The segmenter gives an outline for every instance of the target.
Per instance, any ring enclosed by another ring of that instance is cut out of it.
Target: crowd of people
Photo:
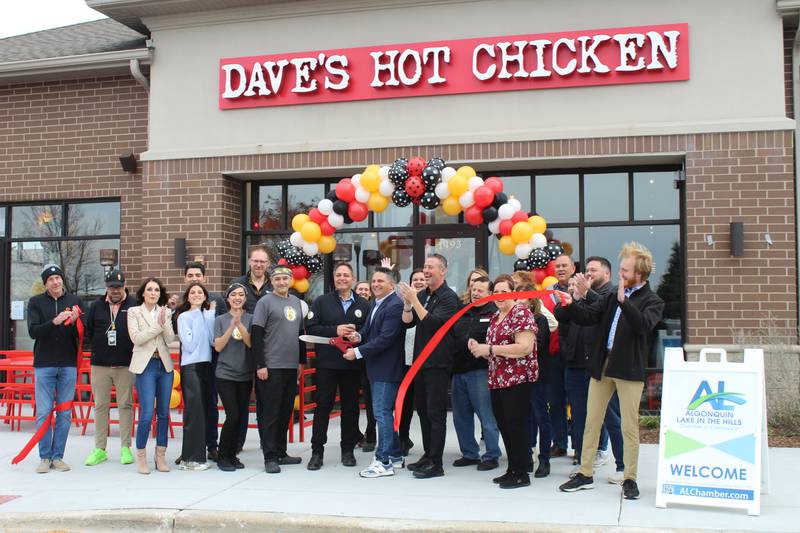
[[[183,417],[182,448],[176,462],[182,470],[207,470],[213,462],[222,472],[245,468],[239,458],[248,430],[251,392],[255,389],[257,424],[266,473],[303,462],[287,453],[287,428],[293,410],[300,367],[306,363],[307,344],[298,338],[303,334],[345,340],[349,349],[321,343],[314,346],[316,396],[308,471],[323,469],[330,417],[338,395],[341,418],[339,442],[342,466],[357,467],[355,448],[374,453],[374,459],[358,474],[365,478],[392,476],[405,467],[419,480],[443,476],[449,404],[461,455],[451,466],[488,471],[500,468],[503,442],[508,468],[492,481],[505,489],[529,486],[531,477],[549,477],[551,458],[566,456],[571,436],[574,469],[559,490],[569,492],[593,488],[595,467],[610,460],[609,442],[618,471],[608,481],[621,484],[624,498],[637,499],[638,407],[644,383],[650,333],[660,321],[664,305],[647,283],[653,267],[651,253],[639,243],[628,243],[621,249],[617,286],[612,285],[611,263],[604,257],[589,257],[581,274],[568,254],[555,259],[557,283],[534,299],[502,295],[535,291],[530,273],[524,271],[490,277],[485,269],[472,270],[460,297],[447,283],[448,260],[434,253],[404,282],[386,259],[367,282],[356,281],[349,263],[333,264],[333,291],[314,299],[309,306],[291,291],[292,269],[281,265],[272,266],[265,246],[250,247],[247,274],[232,281],[222,296],[207,292],[204,264],[186,264],[183,296],[170,298],[160,280],[149,276],[131,296],[123,273],[115,269],[105,275],[106,294],[82,315],[77,297],[66,292],[60,266],[48,265],[41,274],[46,291],[29,301],[29,329],[34,345],[37,427],[49,423],[55,406],[74,400],[80,323],[91,346],[91,384],[95,407],[95,448],[84,462],[89,467],[108,460],[108,420],[112,386],[116,390],[121,440],[120,463],[135,464],[140,474],[151,474],[147,448],[152,422],[156,419],[154,468],[161,473],[171,470],[166,458],[171,397],[176,377],[170,347],[179,346]],[[70,410],[57,410],[55,425],[39,442],[39,473],[70,470],[63,457],[70,425]],[[463,306],[469,306],[429,354],[409,388],[402,413],[394,412],[401,380],[431,339]],[[422,433],[422,453],[418,460],[405,464],[413,444],[408,433],[415,408]],[[359,426],[361,392],[368,408],[368,426],[362,434]],[[140,408],[132,451],[134,388]],[[224,408],[225,420],[218,434],[218,399]],[[480,423],[481,446],[476,434],[475,417]]]

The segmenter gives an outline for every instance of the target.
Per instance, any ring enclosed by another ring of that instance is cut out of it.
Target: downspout
[[[149,81],[146,77],[141,70],[141,65],[139,59],[130,59],[130,70],[133,77],[145,90],[149,96],[150,85]],[[797,57],[798,50],[796,46],[793,58]]]
[[[796,279],[796,300],[800,295],[800,269],[797,268],[800,261],[800,247],[797,240],[800,235],[800,220],[798,220],[798,210],[800,207],[800,190],[798,190],[798,177],[800,177],[800,148],[797,143],[800,138],[800,118],[798,115],[800,100],[800,61],[800,10],[798,10],[798,27],[794,37],[792,57],[792,109],[795,122],[794,151],[795,177],[794,183],[795,189],[795,219],[796,231],[795,235]],[[800,323],[800,314],[798,314],[798,323]]]

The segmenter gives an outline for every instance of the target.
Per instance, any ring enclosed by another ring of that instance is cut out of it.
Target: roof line
[[[94,23],[105,20],[113,20],[104,15],[100,18],[96,19],[72,24],[64,26],[60,26],[52,28],[47,28],[24,33],[23,34],[11,35],[4,37],[0,38],[0,43],[5,40],[28,36],[40,33],[50,32],[53,30],[59,30],[63,29],[70,28],[87,24]]]
[[[0,80],[11,78],[17,79],[21,77],[45,74],[76,72],[87,70],[100,70],[124,67],[128,68],[130,60],[136,59],[145,64],[149,64],[152,57],[151,49],[146,48],[58,57],[0,63]]]

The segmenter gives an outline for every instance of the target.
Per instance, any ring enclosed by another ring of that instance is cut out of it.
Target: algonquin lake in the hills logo
[[[725,403],[730,402],[737,405],[741,405],[745,403],[744,394],[736,392],[725,392],[725,381],[718,381],[718,388],[717,392],[713,392],[708,382],[704,380],[699,385],[693,397],[687,407],[687,411],[692,411],[696,410],[703,404],[708,403],[711,408],[718,411],[731,411],[736,407]]]

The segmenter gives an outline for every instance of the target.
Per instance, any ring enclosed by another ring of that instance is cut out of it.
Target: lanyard
[[[115,331],[116,329],[115,321],[118,315],[121,304],[113,304],[109,301],[109,310],[111,319],[111,323],[106,332],[111,331]],[[115,313],[114,308],[117,308]]]

